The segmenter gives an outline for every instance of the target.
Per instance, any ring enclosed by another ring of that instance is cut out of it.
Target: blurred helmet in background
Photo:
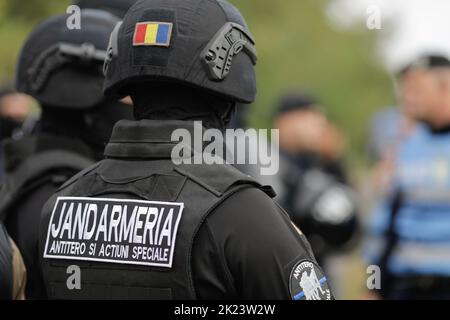
[[[107,12],[96,10],[81,10],[81,29],[69,29],[67,25],[68,15],[60,15],[49,19],[40,24],[29,36],[22,48],[18,62],[16,80],[16,86],[18,91],[28,94],[36,99],[43,106],[76,109],[86,109],[96,106],[104,99],[102,89],[104,79],[102,71],[102,67],[106,54],[109,36],[115,25],[119,22],[118,18]]]

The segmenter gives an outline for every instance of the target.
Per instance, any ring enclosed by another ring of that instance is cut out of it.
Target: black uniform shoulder
[[[92,165],[81,171],[65,182],[57,191],[59,192],[65,189],[66,189],[72,185],[76,182],[81,178],[94,171],[101,166],[102,162],[103,161],[101,161]]]
[[[254,248],[255,255],[259,251],[275,246],[280,249],[284,248],[292,242],[295,247],[299,240],[301,235],[292,223],[289,217],[281,207],[265,193],[261,190],[254,188],[248,188],[238,192],[234,195],[222,203],[208,218],[208,223],[214,234],[226,237],[232,235],[236,242],[244,241]],[[284,249],[279,252],[287,251]]]
[[[285,212],[269,197],[262,191],[255,188],[248,188],[239,191],[223,202],[215,211],[211,213],[202,227],[194,245],[193,254],[193,268],[196,290],[200,299],[221,299],[225,298],[242,299],[291,299],[293,295],[290,290],[291,273],[296,264],[302,261],[316,262],[306,238],[294,226]],[[231,291],[235,296],[230,296]]]
[[[272,197],[276,194],[270,186],[263,186],[250,176],[243,173],[231,165],[225,164],[215,164],[206,166],[202,165],[181,165],[174,168],[176,172],[197,183],[217,196],[221,196],[230,189],[235,186],[246,184],[262,190],[271,197]]]
[[[9,172],[8,177],[0,189],[0,217],[5,220],[10,209],[21,202],[29,193],[35,192],[45,184],[49,182],[58,187],[64,182],[73,174],[92,164],[91,160],[83,156],[70,152],[62,150],[53,150],[34,154],[25,159],[14,171]]]

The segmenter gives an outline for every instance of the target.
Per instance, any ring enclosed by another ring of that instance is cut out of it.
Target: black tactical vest
[[[88,147],[79,141],[64,137],[43,133],[39,133],[26,136],[19,140],[6,140],[3,144],[5,159],[6,178],[0,188],[0,220],[6,220],[11,208],[14,208],[17,203],[23,200],[26,196],[46,183],[52,182],[59,186],[66,181],[74,174],[93,164],[93,160],[83,155],[89,153]]]
[[[107,170],[116,167],[113,160],[106,160],[92,171],[84,173],[72,184],[61,191],[57,196],[127,199],[180,203],[185,204],[177,234],[172,268],[163,268],[112,263],[48,259],[43,259],[43,273],[50,299],[195,299],[196,295],[193,283],[191,265],[192,249],[195,237],[206,218],[227,198],[245,188],[259,187],[256,182],[231,167],[225,166],[199,166],[173,167],[171,161],[139,162],[135,164],[150,174],[143,176],[114,180],[105,175],[102,169]],[[68,290],[66,282],[68,278],[67,269],[71,264],[81,267],[81,290]],[[56,199],[55,196],[45,208],[43,218],[45,222],[41,239],[41,249],[43,249],[46,240],[48,223]]]
[[[118,203],[133,200],[158,201],[165,203],[183,203],[184,208],[176,236],[172,267],[165,267],[138,265],[108,261],[81,261],[69,253],[65,258],[43,258],[42,265],[44,279],[50,299],[145,299],[149,300],[196,299],[191,266],[193,244],[204,221],[218,206],[232,195],[246,188],[260,188],[264,191],[270,192],[247,176],[229,165],[174,165],[170,158],[170,151],[174,145],[161,138],[162,132],[170,133],[170,128],[150,121],[134,123],[127,122],[117,127],[111,141],[106,150],[107,159],[82,172],[64,185],[56,195],[50,199],[44,208],[40,246],[41,258],[48,252],[50,244],[47,240],[51,233],[49,226],[58,197],[69,197],[115,199]],[[67,285],[68,278],[67,267],[75,265],[81,269],[81,288],[70,290]]]
[[[19,165],[12,172],[8,172],[8,176],[0,190],[0,220],[5,220],[9,212],[18,202],[22,201],[24,196],[36,189],[43,184],[53,179],[60,179],[60,184],[64,183],[67,178],[56,176],[51,173],[57,170],[67,169],[71,172],[76,173],[93,164],[92,160],[72,152],[55,150],[56,151],[46,151],[30,156]]]

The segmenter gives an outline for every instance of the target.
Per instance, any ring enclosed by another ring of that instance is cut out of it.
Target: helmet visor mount
[[[102,63],[105,59],[107,55],[106,51],[101,50],[97,50],[93,44],[87,43],[76,45],[70,43],[60,42],[52,46],[43,52],[35,61],[28,72],[30,81],[30,87],[33,92],[38,93],[43,89],[52,72],[65,65],[78,63],[83,64],[88,64],[93,62]]]
[[[230,72],[232,66],[233,58],[240,53],[243,52],[247,54],[251,60],[253,65],[256,65],[257,59],[257,54],[255,46],[255,42],[252,36],[246,32],[244,28],[238,24],[232,22],[228,22],[220,29],[206,47],[201,54],[201,62],[209,78],[214,81],[221,81],[225,79]]]

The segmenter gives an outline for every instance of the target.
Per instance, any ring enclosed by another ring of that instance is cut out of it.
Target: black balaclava
[[[132,120],[132,107],[123,103],[116,101],[104,101],[94,107],[84,110],[78,110],[55,108],[46,106],[42,108],[42,115],[37,130],[40,132],[60,136],[77,140],[83,143],[89,147],[92,155],[97,161],[103,159],[103,154],[105,146],[108,142],[112,133],[113,128],[116,122],[125,119]]]
[[[229,125],[236,106],[236,103],[219,96],[200,89],[193,88],[179,84],[173,83],[165,83],[161,84],[138,84],[131,89],[131,97],[134,103],[134,115],[137,120],[147,119],[152,120],[173,120],[196,121],[202,121],[205,128],[209,129],[213,128],[225,131]]]

